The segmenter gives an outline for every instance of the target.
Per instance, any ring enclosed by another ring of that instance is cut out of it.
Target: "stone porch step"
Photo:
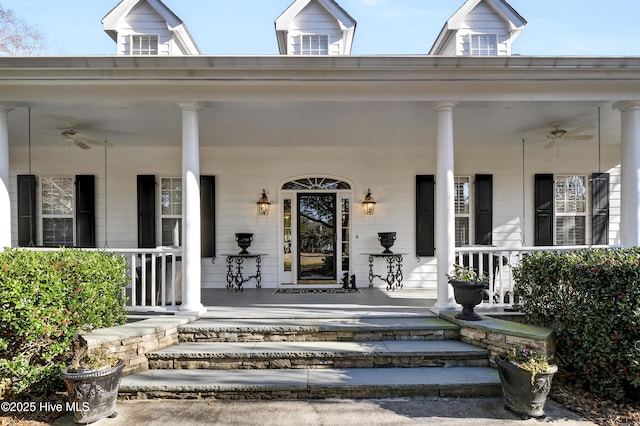
[[[488,351],[459,341],[394,341],[340,342],[331,341],[317,342],[255,342],[183,343],[148,354],[149,368],[156,369],[253,369],[358,368],[421,367],[455,367],[470,366],[477,367],[488,366]]]
[[[240,399],[316,399],[339,398],[381,398],[415,396],[488,396],[501,394],[501,386],[497,371],[488,367],[464,367],[434,368],[317,369],[261,370],[150,370],[123,378],[120,387],[119,398],[134,399],[163,398],[174,399],[206,398],[235,400]]]
[[[179,327],[180,342],[251,342],[274,341],[368,341],[391,340],[458,340],[460,327],[456,324],[434,317],[362,317],[359,318],[309,319],[302,318],[294,319],[201,319]]]

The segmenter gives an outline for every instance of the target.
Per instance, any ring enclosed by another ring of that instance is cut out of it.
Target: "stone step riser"
[[[460,396],[484,396],[501,394],[500,380],[496,369],[483,367],[447,368],[386,368],[364,369],[358,368],[301,370],[297,369],[263,370],[152,370],[123,378],[120,387],[120,397],[133,399],[166,398],[176,399],[203,398],[223,400],[319,399],[336,398],[379,398],[425,396],[455,397]]]
[[[383,330],[374,332],[366,331],[314,331],[306,332],[302,331],[288,332],[256,331],[199,331],[190,329],[189,331],[179,331],[179,341],[183,343],[192,342],[210,343],[217,342],[302,342],[321,341],[356,342],[388,340],[403,341],[459,340],[460,336],[459,330],[426,329],[420,330]]]
[[[336,399],[361,399],[384,398],[421,397],[485,397],[502,395],[501,384],[483,384],[443,386],[420,385],[399,387],[387,386],[360,386],[345,388],[336,388],[330,387],[299,390],[300,389],[246,390],[211,391],[185,390],[176,391],[158,390],[130,391],[121,389],[119,393],[119,399],[136,400],[161,399],[200,399],[223,400],[309,400]]]
[[[399,367],[403,368],[426,367],[485,367],[489,366],[488,358],[468,357],[398,356],[335,357],[297,357],[251,358],[247,356],[242,358],[219,358],[201,359],[185,358],[163,359],[149,359],[149,369],[198,369],[219,370],[242,369],[311,369],[334,368],[392,368]]]

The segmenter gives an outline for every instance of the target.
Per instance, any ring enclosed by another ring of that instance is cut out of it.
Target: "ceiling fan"
[[[569,130],[566,130],[558,124],[552,124],[553,128],[552,130],[545,132],[538,132],[546,138],[544,139],[538,140],[548,142],[544,149],[548,149],[554,146],[558,141],[565,140],[591,140],[594,135],[581,135],[580,133],[593,129],[595,125],[586,125]]]
[[[66,129],[61,132],[61,136],[68,141],[73,142],[77,146],[82,149],[90,149],[90,145],[94,145],[106,147],[112,147],[111,143],[105,141],[101,141],[91,140],[71,126],[70,128]]]

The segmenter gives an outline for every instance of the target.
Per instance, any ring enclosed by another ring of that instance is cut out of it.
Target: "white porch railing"
[[[181,291],[181,266],[177,265],[182,253],[182,248],[159,247],[154,249],[148,249],[136,248],[132,249],[120,248],[105,248],[101,249],[85,248],[80,250],[93,251],[101,251],[118,254],[126,257],[129,268],[130,283],[126,289],[130,292],[127,307],[132,310],[143,308],[147,310],[165,310],[169,307],[176,307],[182,298]],[[59,251],[59,248],[39,248],[28,248],[37,251]]]
[[[455,263],[462,265],[466,265],[476,269],[481,274],[486,274],[489,279],[489,287],[485,292],[483,303],[477,308],[512,308],[514,293],[514,282],[512,268],[518,265],[523,256],[529,253],[543,251],[574,251],[589,248],[613,248],[614,246],[599,245],[595,246],[582,246],[547,246],[525,247],[502,247],[480,246],[456,247],[455,252]]]

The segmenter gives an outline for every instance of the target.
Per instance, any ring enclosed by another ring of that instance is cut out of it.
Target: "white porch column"
[[[183,186],[182,217],[182,277],[183,285],[182,304],[179,310],[188,311],[204,312],[204,308],[201,302],[201,242],[200,209],[200,186],[199,181],[200,177],[199,162],[199,135],[198,112],[202,107],[197,103],[191,102],[178,104],[182,111],[182,182]]]
[[[640,101],[627,101],[615,103],[612,107],[621,111],[621,241],[624,246],[628,247],[640,245]]]
[[[437,301],[433,308],[435,312],[450,309],[455,309],[457,305],[454,300],[452,289],[449,285],[446,275],[451,269],[455,259],[455,216],[454,203],[455,199],[454,182],[454,150],[453,127],[453,110],[457,103],[449,102],[437,103],[436,109],[438,115],[437,126],[437,161],[435,209],[435,251],[437,263]]]
[[[11,214],[9,190],[9,148],[8,125],[8,114],[10,108],[0,105],[0,252],[6,247],[11,247]]]

